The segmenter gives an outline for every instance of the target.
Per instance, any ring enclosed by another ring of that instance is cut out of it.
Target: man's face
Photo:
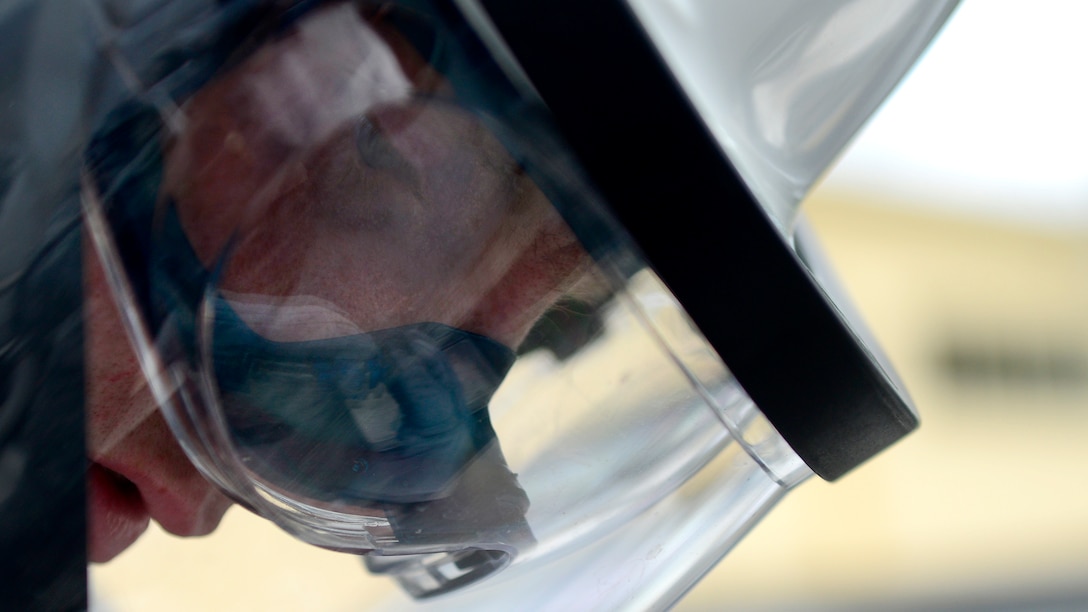
[[[273,341],[286,342],[342,336],[421,322],[435,322],[483,335],[514,349],[533,323],[588,263],[586,255],[553,208],[476,117],[452,102],[449,85],[377,17],[366,21],[349,5],[322,9],[196,94],[177,112],[178,131],[164,147],[163,199],[171,201],[196,255],[207,269],[222,268],[216,288],[253,330]],[[87,256],[89,399],[88,450],[93,463],[90,473],[90,559],[100,562],[112,558],[138,537],[151,517],[179,536],[211,532],[230,503],[188,463],[155,406],[125,336],[96,260]]]

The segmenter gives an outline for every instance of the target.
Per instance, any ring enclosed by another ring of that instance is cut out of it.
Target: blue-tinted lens
[[[511,350],[487,338],[435,323],[424,323],[338,338],[297,342],[272,342],[252,331],[223,299],[217,300],[214,333],[214,362],[226,421],[249,467],[272,485],[321,501],[420,502],[447,496],[467,464],[494,440],[486,405],[515,359]]]

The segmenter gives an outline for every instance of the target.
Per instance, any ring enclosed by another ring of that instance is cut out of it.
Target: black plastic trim
[[[796,452],[819,476],[832,481],[914,429],[918,419],[906,400],[861,345],[750,192],[696,112],[624,0],[480,0],[493,23],[543,99],[590,178],[651,263],[757,405]]]

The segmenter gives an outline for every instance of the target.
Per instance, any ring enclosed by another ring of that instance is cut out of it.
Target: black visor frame
[[[486,16],[488,29],[502,41],[489,50],[508,48],[514,57],[503,58],[505,67],[514,65],[539,96],[590,183],[759,408],[811,469],[826,480],[836,479],[918,427],[915,410],[770,219],[716,141],[624,0],[600,0],[588,3],[574,0],[479,1],[458,3]],[[545,180],[539,182],[570,222],[571,212]]]

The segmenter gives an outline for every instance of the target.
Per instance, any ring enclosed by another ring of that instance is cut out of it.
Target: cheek
[[[521,232],[510,232],[513,240],[502,255],[492,256],[493,260],[506,260],[502,269],[497,271],[479,291],[474,305],[464,322],[465,329],[489,336],[511,347],[518,346],[540,316],[580,278],[592,268],[592,260],[555,210],[538,193],[538,211],[533,222],[522,216]]]
[[[84,241],[84,301],[87,432],[88,455],[92,458],[100,457],[112,451],[118,442],[155,412],[155,405],[128,339],[98,261],[85,236]]]

